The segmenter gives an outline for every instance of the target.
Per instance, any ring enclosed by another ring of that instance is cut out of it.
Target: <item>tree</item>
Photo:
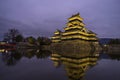
[[[49,38],[45,37],[39,37],[38,36],[37,41],[39,44],[40,45],[47,45],[51,44],[51,40]]]
[[[39,37],[37,38],[37,42],[40,46],[43,42],[43,41],[41,37]]]
[[[23,37],[22,35],[17,35],[16,38],[16,40],[14,41],[18,42],[22,42],[24,38]]]
[[[28,42],[32,44],[35,44],[36,40],[34,37],[31,36],[27,38]]]
[[[120,39],[111,39],[109,42],[109,44],[120,44]]]
[[[17,38],[15,37],[20,38],[21,35],[22,36],[19,31],[20,30],[14,29],[9,29],[7,33],[4,34],[4,41],[13,42],[13,43],[18,41],[15,41],[19,39],[15,39]],[[22,38],[23,37],[21,37],[21,38]]]
[[[5,33],[4,35],[4,39],[2,40],[9,42],[10,42],[10,37],[9,33]]]

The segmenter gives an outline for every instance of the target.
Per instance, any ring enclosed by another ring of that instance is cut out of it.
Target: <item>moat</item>
[[[67,51],[60,52],[56,50],[57,51],[39,50],[33,50],[27,49],[29,50],[23,50],[5,51],[0,53],[0,80],[120,80],[119,73],[120,75],[120,68],[119,70],[120,64],[120,55],[118,56],[105,54],[100,52],[93,51],[89,52],[85,51],[75,51],[68,53],[66,53]]]

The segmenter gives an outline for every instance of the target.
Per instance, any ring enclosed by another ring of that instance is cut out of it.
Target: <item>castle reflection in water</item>
[[[92,53],[88,52],[85,50],[81,51],[75,51],[67,53],[67,51],[61,51],[64,53],[56,52],[58,51],[53,51],[52,56],[51,54],[51,59],[54,63],[54,66],[57,67],[61,66],[61,64],[63,64],[67,75],[69,79],[70,80],[80,80],[84,79],[85,74],[87,70],[91,68],[97,64],[97,61],[99,56],[98,52],[95,52],[95,51]],[[78,53],[75,53],[76,52]]]

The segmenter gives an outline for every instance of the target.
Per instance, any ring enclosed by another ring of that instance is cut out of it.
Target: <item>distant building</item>
[[[58,43],[62,41],[74,40],[78,40],[91,41],[98,41],[98,38],[97,38],[95,33],[91,31],[86,28],[84,23],[83,22],[83,18],[81,18],[79,14],[79,13],[72,16],[69,18],[68,17],[68,21],[65,28],[64,27],[64,32],[60,31],[61,30],[57,30],[54,32],[54,36],[51,37],[51,39],[53,43]]]

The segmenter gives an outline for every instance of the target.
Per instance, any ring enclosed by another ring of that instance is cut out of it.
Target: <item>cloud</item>
[[[20,31],[26,35],[31,35],[38,36],[39,34],[47,36],[52,36],[52,35],[56,28],[57,29],[61,29],[66,26],[67,18],[68,18],[72,15],[78,12],[80,12],[81,16],[82,17],[84,18],[84,22],[87,26],[86,27],[92,30],[97,33],[99,37],[120,37],[119,29],[120,23],[120,15],[119,17],[120,11],[120,4],[119,6],[120,0],[79,0],[0,0],[0,17],[1,17],[4,19],[0,19],[0,32],[1,34],[9,28],[12,28],[13,26],[16,28],[20,29]],[[115,31],[116,33],[113,32]],[[4,20],[5,19],[7,20]]]

